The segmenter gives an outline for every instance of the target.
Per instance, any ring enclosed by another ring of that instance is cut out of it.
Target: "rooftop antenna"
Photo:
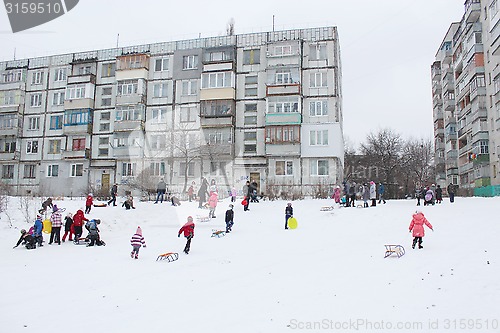
[[[14,52],[13,59],[16,60],[16,48],[14,48]]]
[[[275,29],[275,16],[273,13],[272,20],[272,30],[274,33]]]
[[[117,49],[119,46],[119,32],[117,35],[116,46]]]

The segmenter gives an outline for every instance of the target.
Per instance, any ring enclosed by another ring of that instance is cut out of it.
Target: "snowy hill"
[[[0,332],[21,332],[237,332],[340,331],[344,332],[373,331],[427,332],[432,331],[462,332],[479,330],[499,331],[500,272],[498,259],[500,255],[498,209],[500,199],[458,198],[453,205],[446,200],[442,205],[420,208],[434,227],[434,232],[426,228],[423,250],[411,249],[412,237],[408,229],[416,201],[394,201],[368,208],[342,208],[329,212],[320,211],[321,206],[332,205],[331,200],[305,200],[292,202],[300,226],[295,230],[284,230],[285,201],[263,202],[250,205],[250,212],[244,212],[239,199],[235,205],[235,223],[232,233],[220,238],[211,238],[212,229],[224,229],[224,213],[230,201],[220,202],[216,212],[217,218],[205,223],[197,223],[189,256],[181,252],[186,240],[176,234],[188,215],[208,215],[208,210],[198,209],[195,202],[173,207],[168,203],[137,202],[135,210],[113,207],[93,208],[87,218],[101,218],[101,236],[107,246],[89,248],[68,243],[48,245],[49,236],[44,233],[45,247],[28,250],[21,246],[12,250],[20,235],[19,229],[31,227],[23,219],[17,198],[10,198],[8,213],[13,226],[9,226],[7,215],[1,214],[0,238],[3,249],[0,263],[2,268]],[[140,224],[148,247],[140,249],[140,259],[130,259],[130,239]],[[402,244],[406,250],[406,256],[384,258],[384,244]],[[73,213],[84,207],[84,200],[54,201]],[[179,260],[171,263],[154,261],[158,255],[170,251],[179,252]]]

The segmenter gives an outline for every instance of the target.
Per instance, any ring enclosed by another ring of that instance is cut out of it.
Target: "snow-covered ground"
[[[13,227],[9,226],[7,215],[2,214],[0,219],[1,269],[0,332],[222,332],[285,332],[294,331],[383,332],[387,331],[408,332],[500,332],[500,257],[498,209],[500,198],[457,198],[453,205],[446,198],[442,205],[420,208],[434,227],[434,233],[427,228],[422,250],[411,250],[411,235],[408,231],[412,213],[416,210],[415,201],[394,201],[368,208],[342,208],[329,212],[320,211],[320,207],[332,204],[331,200],[305,200],[292,202],[300,226],[294,230],[284,230],[285,201],[263,202],[250,205],[250,212],[244,212],[239,199],[235,206],[235,223],[232,233],[220,238],[211,238],[212,229],[224,229],[224,213],[230,201],[219,202],[217,218],[205,223],[197,223],[189,256],[182,253],[186,238],[177,238],[177,232],[188,216],[207,215],[209,211],[197,209],[197,203],[183,202],[180,207],[173,207],[168,203],[137,202],[135,211],[119,207],[93,208],[88,217],[102,219],[101,236],[107,246],[89,248],[68,243],[48,246],[48,235],[44,235],[46,246],[28,251],[22,246],[12,249],[19,237],[21,228],[29,229],[30,224],[24,222],[17,198],[10,198],[8,211]],[[142,229],[148,248],[141,248],[139,260],[130,259],[130,239],[139,224]],[[384,244],[402,244],[406,250],[406,256],[384,258]],[[73,213],[84,206],[84,200],[54,201]],[[171,263],[155,261],[158,255],[170,251],[179,252],[179,260]]]

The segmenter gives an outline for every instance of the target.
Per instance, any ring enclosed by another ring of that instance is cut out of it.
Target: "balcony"
[[[88,123],[84,124],[75,124],[77,125],[69,124],[64,124],[63,129],[63,134],[88,134],[92,133],[92,123]]]
[[[210,144],[202,145],[201,148],[201,153],[200,151],[201,156],[222,156],[220,155],[227,156],[233,156],[234,148],[234,144],[226,143],[220,143],[216,144]]]
[[[116,105],[128,105],[143,104],[143,105],[147,104],[146,99],[146,95],[144,94],[132,94],[130,95],[117,95],[116,98]]]
[[[201,115],[200,123],[202,127],[228,127],[233,125],[233,118],[231,114],[222,116],[221,115],[217,116],[213,116],[205,115]]]
[[[274,144],[270,143],[266,143],[265,149],[266,151],[266,155],[269,156],[299,156],[301,153],[301,147],[300,143],[292,144],[294,143],[278,143]]]
[[[143,131],[145,127],[144,122],[143,120],[124,120],[122,121],[115,121],[114,124],[114,130],[117,132],[131,131],[138,130]]]
[[[486,87],[477,87],[477,88],[471,91],[470,96],[470,100],[473,101],[476,97],[481,96],[486,96]]]
[[[96,76],[94,74],[90,73],[86,74],[80,75],[72,75],[68,76],[67,80],[67,84],[79,84],[88,83],[95,84],[96,80]]]
[[[292,84],[276,85],[267,85],[266,90],[266,94],[267,96],[276,95],[296,95],[300,94],[300,84],[296,83]]]
[[[117,158],[132,157],[143,158],[144,156],[144,152],[142,148],[136,145],[137,146],[118,147],[113,149],[113,157]]]
[[[480,0],[467,0],[465,3],[465,13],[464,17],[466,22],[471,23],[475,22],[479,19],[481,11],[481,7]]]
[[[448,170],[453,169],[457,169],[458,167],[458,160],[456,159],[454,160],[446,160],[445,165],[446,163],[446,169]]]
[[[463,165],[460,165],[458,168],[458,170],[459,174],[463,174],[468,172],[472,170],[473,168],[473,163],[467,163]]]
[[[459,175],[459,171],[457,167],[450,167],[450,168],[446,170],[447,175],[448,177],[451,176],[457,176]]]
[[[266,126],[273,125],[280,125],[297,124],[301,124],[302,120],[302,116],[300,113],[296,112],[289,112],[285,113],[270,113],[266,114],[265,120],[265,124]]]
[[[0,161],[6,161],[15,160],[19,160],[20,156],[20,151],[17,151],[13,152],[0,152]]]
[[[472,160],[474,166],[485,165],[486,165],[490,162],[490,158],[489,154],[478,154],[475,159]]]
[[[82,150],[73,150],[67,151],[63,150],[61,155],[63,159],[83,159],[88,158],[87,155],[91,151],[88,149],[84,149]]]
[[[453,111],[455,108],[455,99],[451,99],[447,98],[449,99],[445,99],[443,105],[445,111]]]

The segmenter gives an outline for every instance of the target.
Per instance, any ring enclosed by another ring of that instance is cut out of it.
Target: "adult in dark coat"
[[[157,185],[157,195],[156,199],[155,204],[160,200],[160,203],[162,203],[166,192],[167,185],[164,180],[162,177]]]
[[[36,247],[36,242],[34,237],[27,232],[25,231],[27,230],[23,229],[21,231],[21,236],[16,244],[13,248],[15,248],[19,246],[22,242],[26,247],[28,249],[35,249]]]
[[[436,203],[440,204],[441,202],[442,204],[442,189],[439,184],[438,186],[437,184],[437,187],[435,193],[436,199]]]
[[[206,198],[208,194],[208,181],[204,178],[202,178],[201,185],[198,192],[199,202],[199,207],[197,208],[203,208],[203,204],[206,202]]]
[[[447,191],[450,199],[450,203],[453,203],[454,201],[455,194],[456,190],[456,186],[451,183],[450,183],[447,188]]]
[[[248,211],[249,209],[249,205],[251,197],[251,191],[252,191],[250,182],[248,180],[244,186],[243,185],[242,192],[245,197],[244,201],[247,203],[244,206],[244,211]]]
[[[115,183],[112,187],[110,191],[111,196],[112,198],[108,201],[108,205],[111,205],[109,204],[113,203],[113,206],[118,206],[116,205],[117,189],[117,184]]]

